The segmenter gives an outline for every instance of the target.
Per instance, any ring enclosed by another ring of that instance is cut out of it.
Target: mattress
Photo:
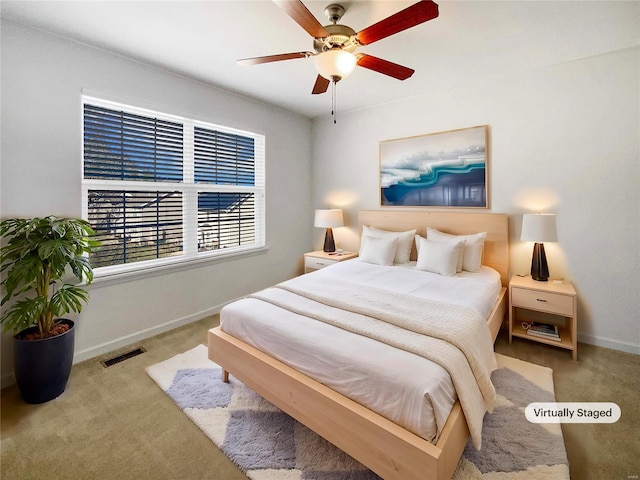
[[[420,356],[390,346],[372,339],[343,330],[305,316],[297,314],[254,298],[244,298],[225,306],[221,312],[221,329],[387,418],[397,424],[431,442],[436,442],[457,397],[451,378],[444,368]],[[412,264],[397,266],[379,266],[356,259],[339,263],[308,274],[327,282],[348,280],[364,288],[368,286],[399,292],[426,299],[456,304],[474,309],[487,318],[501,290],[500,276],[496,271],[484,266],[476,273],[463,272],[451,278],[415,269]]]

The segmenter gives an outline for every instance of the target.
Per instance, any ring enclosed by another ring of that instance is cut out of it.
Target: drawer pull
[[[540,302],[546,303],[548,301],[545,299],[536,298],[537,301]]]

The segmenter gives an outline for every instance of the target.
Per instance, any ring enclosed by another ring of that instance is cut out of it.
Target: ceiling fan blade
[[[363,45],[367,45],[374,42],[438,17],[438,5],[430,0],[423,0],[371,26],[364,29],[357,33],[356,37],[359,43]]]
[[[293,59],[306,58],[314,54],[310,52],[297,52],[293,53],[280,54],[267,56],[256,57],[236,60],[237,64],[244,65],[253,65]]]
[[[312,91],[312,94],[321,94],[326,92],[331,81],[325,78],[320,75],[318,75]]]
[[[314,38],[321,38],[328,37],[329,34],[318,20],[313,15],[300,0],[273,0],[280,8]]]
[[[357,65],[392,77],[401,80],[405,80],[413,75],[414,70],[404,66],[366,54],[359,54],[358,56]]]

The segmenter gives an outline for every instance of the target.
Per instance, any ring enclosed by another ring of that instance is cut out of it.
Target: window
[[[87,97],[83,97],[83,186],[85,217],[93,226],[102,245],[90,258],[97,274],[125,271],[255,249],[264,247],[264,136]]]

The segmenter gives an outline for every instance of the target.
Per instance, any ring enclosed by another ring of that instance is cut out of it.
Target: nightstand
[[[334,253],[329,253],[322,251],[315,251],[304,254],[304,273],[308,273],[313,271],[318,270],[330,265],[358,257],[358,253],[350,252],[343,252],[342,254]]]
[[[509,283],[509,344],[513,337],[517,337],[566,349],[571,351],[573,360],[577,360],[577,295],[571,283],[567,281],[560,283],[535,281],[530,276],[524,277],[514,276]],[[529,334],[521,327],[522,322],[531,322],[533,321],[557,325],[561,339],[559,341]]]

